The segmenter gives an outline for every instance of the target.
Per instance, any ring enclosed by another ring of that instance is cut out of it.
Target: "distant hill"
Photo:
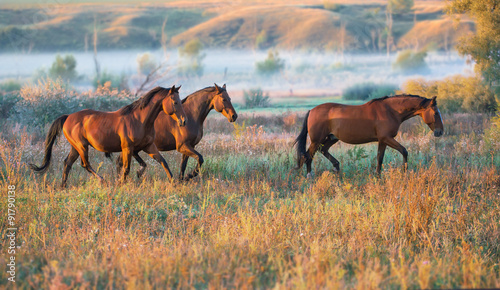
[[[170,47],[178,47],[196,37],[208,48],[267,49],[271,48],[286,49],[380,52],[386,49],[386,19],[384,1],[353,0],[349,1],[321,1],[317,0],[301,1],[263,1],[259,0],[225,3],[208,0],[204,1],[155,1],[151,4],[134,4],[129,1],[125,4],[69,4],[51,7],[47,9],[39,5],[12,8],[7,5],[0,9],[0,51],[91,50],[95,19],[98,35],[98,49],[154,49],[160,47],[162,24],[166,21],[165,33]],[[443,1],[416,1],[413,12],[402,15],[394,15],[393,34],[395,44],[392,48],[417,48],[430,45],[438,49],[451,49],[460,35],[474,29],[473,21],[463,22],[457,30],[442,12]]]

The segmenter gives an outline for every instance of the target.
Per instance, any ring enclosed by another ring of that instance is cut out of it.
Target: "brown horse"
[[[237,114],[232,105],[231,100],[227,92],[225,83],[221,88],[216,83],[215,86],[202,89],[188,96],[182,100],[183,105],[187,118],[186,127],[181,127],[176,125],[174,120],[169,115],[161,113],[155,121],[155,126],[156,135],[154,143],[160,151],[167,151],[176,150],[182,154],[181,168],[179,178],[183,179],[189,156],[196,159],[198,164],[192,173],[188,175],[186,179],[192,178],[198,175],[201,167],[204,161],[203,156],[193,148],[200,142],[203,136],[203,124],[209,112],[213,109],[221,113],[227,118],[229,122],[234,122],[237,118]],[[141,167],[137,172],[138,177],[141,177],[146,168],[146,164],[138,154],[134,151],[134,157],[139,163]],[[122,160],[121,155],[117,160],[118,167],[121,167]]]
[[[154,88],[140,99],[114,112],[103,112],[86,109],[69,115],[64,115],[55,120],[51,126],[45,142],[45,156],[42,166],[30,165],[35,172],[45,172],[50,164],[52,149],[55,141],[62,130],[66,138],[72,146],[69,154],[65,160],[62,182],[62,186],[65,187],[69,172],[76,159],[80,156],[82,167],[103,181],[103,178],[96,173],[91,166],[88,159],[88,149],[89,145],[102,152],[123,152],[124,160],[122,183],[126,178],[130,170],[131,153],[143,150],[163,166],[169,178],[173,178],[170,169],[153,142],[155,137],[154,122],[162,110],[181,126],[185,125],[186,115],[181,103],[178,92],[179,88],[173,87],[169,89],[158,87]]]
[[[307,177],[311,175],[311,164],[315,153],[318,149],[333,165],[335,170],[339,170],[339,162],[327,150],[339,140],[351,144],[360,144],[378,141],[377,168],[377,173],[380,174],[383,159],[386,147],[388,146],[398,151],[403,155],[404,163],[403,168],[406,168],[408,152],[403,146],[394,139],[402,122],[417,115],[421,116],[424,121],[434,133],[434,137],[440,137],[444,132],[442,119],[436,101],[436,97],[429,99],[414,95],[399,95],[391,97],[385,97],[372,100],[362,105],[356,106],[331,103],[326,103],[318,106],[309,111],[306,115],[301,132],[295,141],[297,154],[298,170],[305,162],[307,166]],[[306,141],[308,132],[312,143],[306,153]]]

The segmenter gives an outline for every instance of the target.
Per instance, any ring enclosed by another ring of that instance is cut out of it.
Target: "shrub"
[[[94,76],[94,78],[92,82],[95,89],[99,88],[97,87],[105,86],[105,84],[109,82],[108,86],[111,88],[115,88],[119,90],[127,90],[129,89],[128,84],[128,80],[127,76],[123,73],[121,75],[117,75],[110,73],[105,70],[98,75]]]
[[[347,88],[343,92],[343,99],[348,100],[365,100],[382,97],[390,95],[393,95],[398,88],[394,85],[390,84],[375,84],[371,82],[363,83],[353,85]]]
[[[496,110],[497,106],[494,94],[479,76],[466,77],[459,75],[455,75],[442,80],[434,81],[427,81],[423,79],[408,80],[403,84],[402,88],[405,93],[415,94],[430,98],[437,95],[438,105],[443,111],[452,112],[491,112]]]
[[[485,148],[487,151],[494,152],[498,152],[500,149],[500,113],[496,113],[498,114],[492,118],[490,127],[485,130],[483,140],[484,140]]]
[[[266,59],[260,62],[257,62],[256,65],[257,73],[261,75],[267,75],[265,76],[271,75],[277,73],[283,69],[285,65],[285,61],[279,57],[279,53],[276,51],[272,52],[274,51],[269,50],[268,55]]]
[[[77,62],[73,55],[70,54],[63,57],[61,55],[57,55],[56,58],[48,72],[49,76],[54,79],[61,78],[64,80],[69,81],[75,80],[77,76],[76,69]]]
[[[0,91],[9,92],[11,92],[20,90],[21,86],[20,82],[19,82],[15,80],[8,80],[1,83],[0,84]]]
[[[265,107],[269,107],[270,105],[270,100],[268,95],[263,93],[263,91],[259,88],[255,88],[257,89],[251,89],[248,91],[244,91],[244,98],[245,106],[246,108]]]
[[[0,93],[0,119],[6,119],[15,112],[15,107],[18,101],[21,99],[17,93],[13,93],[9,92],[10,93]]]
[[[411,50],[406,50],[399,52],[395,62],[392,65],[394,69],[402,73],[425,73],[429,72],[429,68],[425,61],[425,57],[427,56],[427,52],[424,50],[418,51],[420,52],[415,52]]]

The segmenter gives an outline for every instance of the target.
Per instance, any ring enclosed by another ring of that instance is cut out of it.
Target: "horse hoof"
[[[307,173],[307,177],[306,175],[307,179],[309,179],[313,177],[313,174],[311,173]]]

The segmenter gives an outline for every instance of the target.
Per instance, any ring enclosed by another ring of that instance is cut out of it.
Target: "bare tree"
[[[100,67],[99,63],[97,59],[97,45],[98,41],[97,24],[96,26],[97,19],[95,13],[94,15],[94,32],[93,37],[94,55],[94,60],[95,64],[96,74],[98,77],[100,74]]]

